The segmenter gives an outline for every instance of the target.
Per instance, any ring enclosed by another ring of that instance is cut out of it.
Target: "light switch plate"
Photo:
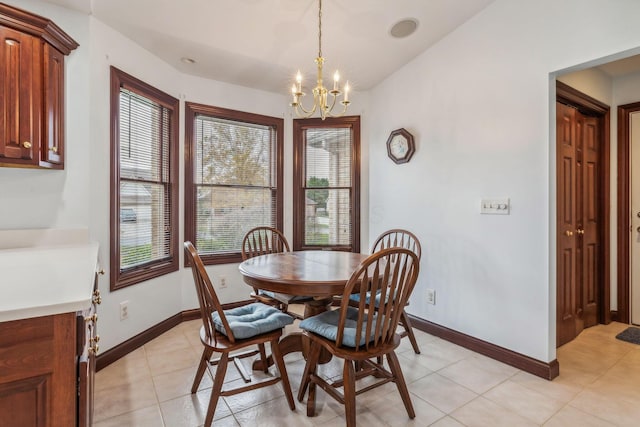
[[[510,202],[509,198],[498,198],[494,199],[482,199],[481,201],[480,214],[493,214],[508,215],[510,212]]]

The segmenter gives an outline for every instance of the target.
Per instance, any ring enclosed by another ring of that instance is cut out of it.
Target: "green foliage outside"
[[[134,246],[122,246],[120,256],[121,254],[121,268],[123,269],[144,263],[152,260],[152,247],[151,243],[142,245]]]
[[[329,189],[318,189],[316,190],[307,190],[306,194],[308,198],[316,202],[318,208],[326,209],[326,205],[329,194]],[[329,180],[326,178],[320,178],[313,176],[307,180],[307,187],[329,187]]]

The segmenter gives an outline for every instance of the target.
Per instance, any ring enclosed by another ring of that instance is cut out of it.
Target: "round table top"
[[[342,294],[346,283],[361,262],[367,258],[367,254],[336,251],[297,251],[271,254],[259,256],[246,260],[239,265],[239,269],[246,283],[254,287],[265,290],[293,295],[306,296],[329,296]]]

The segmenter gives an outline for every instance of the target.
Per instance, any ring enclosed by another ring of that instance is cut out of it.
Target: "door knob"
[[[584,229],[580,228],[579,227],[576,231],[578,235],[584,235],[585,231]]]
[[[574,233],[570,230],[566,230],[565,233],[566,236],[571,237],[573,234]]]

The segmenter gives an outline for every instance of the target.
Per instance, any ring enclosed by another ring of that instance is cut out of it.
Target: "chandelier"
[[[333,89],[329,90],[323,86],[323,68],[324,58],[322,55],[322,0],[319,0],[318,25],[318,55],[315,61],[317,65],[317,86],[312,90],[313,96],[313,106],[308,109],[303,106],[301,100],[306,95],[302,91],[302,76],[299,70],[297,73],[296,80],[291,89],[293,100],[290,104],[298,117],[303,118],[311,117],[318,110],[323,121],[326,117],[339,117],[343,115],[350,103],[348,98],[350,89],[348,80],[344,86],[344,95],[343,100],[338,102],[343,106],[341,111],[334,112],[334,108],[338,99],[343,92],[339,86],[340,75],[337,70],[334,74]],[[337,110],[341,109],[338,106]]]

